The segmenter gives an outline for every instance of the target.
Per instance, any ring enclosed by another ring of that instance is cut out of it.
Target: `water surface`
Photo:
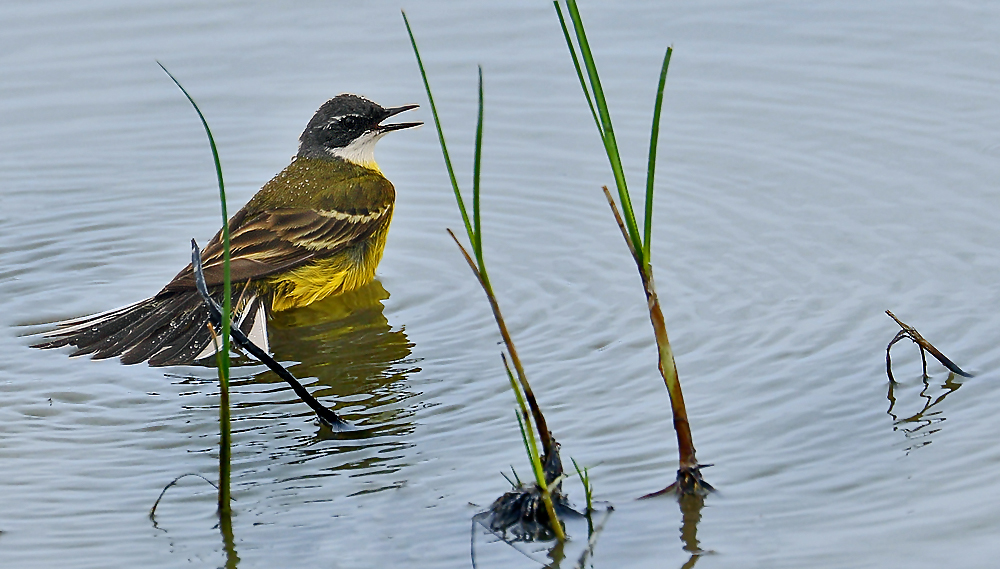
[[[999,8],[986,4],[826,2],[798,5],[729,1],[582,5],[634,189],[640,189],[658,64],[667,45],[675,46],[664,110],[653,258],[699,456],[719,490],[700,510],[668,499],[637,502],[633,498],[667,485],[676,469],[676,447],[639,281],[598,187],[612,181],[550,4],[522,2],[491,6],[424,2],[408,7],[463,182],[469,186],[477,63],[485,74],[484,235],[492,280],[536,391],[567,457],[591,466],[597,497],[617,506],[597,546],[593,567],[681,567],[700,549],[697,567],[989,567],[1000,551],[997,533],[998,333],[1000,212]],[[350,90],[387,105],[426,103],[396,3],[134,3],[104,1],[7,3],[0,11],[0,256],[0,392],[0,564],[13,567],[216,566],[225,563],[211,486],[189,477],[169,491],[154,525],[146,514],[164,484],[186,472],[216,478],[217,393],[211,370],[197,367],[158,369],[76,359],[26,348],[38,324],[122,306],[154,293],[187,261],[189,238],[207,240],[219,225],[211,157],[195,114],[154,62],[163,61],[198,100],[217,136],[233,209],[286,164],[305,122],[326,98]],[[469,518],[507,489],[499,470],[527,472],[488,305],[444,229],[461,227],[432,128],[395,134],[379,144],[379,163],[398,189],[397,211],[377,283],[357,294],[287,315],[274,322],[273,351],[326,402],[376,432],[365,440],[342,440],[323,433],[287,387],[261,367],[240,368],[234,394],[234,531],[241,567],[469,567]],[[933,361],[923,382],[916,348],[901,342],[893,350],[898,386],[888,389],[883,350],[897,329],[883,310],[892,309],[976,378],[952,378]],[[478,543],[479,566],[536,566],[503,544]]]

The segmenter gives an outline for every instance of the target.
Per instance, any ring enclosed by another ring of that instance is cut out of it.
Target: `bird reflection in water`
[[[295,487],[298,480],[348,471],[355,476],[374,475],[397,471],[405,466],[405,450],[411,446],[404,438],[413,431],[414,406],[407,402],[418,394],[407,389],[405,378],[418,370],[411,356],[411,344],[402,329],[393,329],[383,314],[383,303],[390,295],[377,280],[355,291],[320,301],[303,308],[276,313],[269,325],[270,347],[277,362],[300,362],[286,367],[320,401],[358,428],[336,434],[327,427],[321,427],[312,411],[296,397],[287,384],[270,370],[248,375],[247,368],[233,368],[233,433],[254,439],[242,449],[255,448],[256,453],[235,452],[234,474],[255,470],[259,455],[266,455],[270,469],[282,470],[273,460],[297,465],[319,459],[326,463],[317,468],[292,467],[282,481]],[[230,515],[222,514],[217,529],[221,533],[226,569],[236,569],[240,561]],[[377,477],[354,494],[372,493],[396,486],[397,482],[383,482]],[[217,380],[175,375],[186,384],[211,384]],[[151,511],[153,527],[169,534],[168,528],[160,527]],[[256,365],[255,361],[244,359],[239,364]],[[273,385],[273,389],[262,390],[260,385]],[[312,434],[303,433],[313,425]]]
[[[346,463],[325,469],[329,471],[354,470],[372,473],[398,469],[403,450],[411,445],[401,438],[412,432],[413,406],[407,402],[417,394],[407,388],[405,377],[419,369],[411,355],[412,345],[402,329],[394,329],[383,314],[383,303],[390,295],[378,280],[359,289],[314,303],[306,307],[276,313],[269,323],[270,346],[275,359],[281,362],[299,362],[285,367],[322,403],[350,422],[356,429],[338,434],[317,423],[312,435],[283,427],[274,439],[285,439],[279,454],[290,454],[293,461],[298,462],[338,453],[359,452]],[[268,370],[249,377],[232,379],[235,386],[274,384],[269,393],[281,393],[281,401],[275,403],[273,396],[252,401],[241,400],[237,405],[241,409],[254,408],[260,411],[255,418],[291,417],[300,418],[313,417],[311,412],[276,374]],[[272,421],[267,421],[258,428],[273,429]]]
[[[940,387],[943,391],[936,397],[929,394],[931,388],[926,374],[922,376],[923,387],[919,394],[924,400],[923,408],[914,414],[900,418],[894,411],[897,402],[894,391],[897,386],[894,382],[889,382],[887,396],[889,403],[887,413],[893,420],[893,431],[903,431],[905,436],[912,444],[906,447],[904,452],[908,454],[914,449],[929,445],[932,441],[930,437],[942,429],[938,424],[946,420],[941,409],[935,409],[946,397],[960,388],[962,384],[956,380],[956,373],[950,372],[946,380]]]

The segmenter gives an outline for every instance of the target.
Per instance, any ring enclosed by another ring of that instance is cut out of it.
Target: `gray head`
[[[341,94],[323,104],[314,115],[300,137],[298,157],[328,159],[337,158],[368,167],[377,169],[374,158],[374,145],[381,137],[391,131],[420,126],[422,122],[399,123],[384,125],[380,124],[384,119],[419,106],[414,104],[385,108],[365,98],[351,94]]]

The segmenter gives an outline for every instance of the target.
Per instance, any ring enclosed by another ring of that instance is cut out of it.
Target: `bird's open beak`
[[[396,123],[384,125],[380,124],[378,127],[381,132],[387,132],[420,126],[424,123],[422,122],[408,122],[404,123]],[[417,104],[410,104],[397,107],[389,108],[385,109],[388,114],[381,120],[385,120],[393,116],[408,110],[414,109],[420,106]]]

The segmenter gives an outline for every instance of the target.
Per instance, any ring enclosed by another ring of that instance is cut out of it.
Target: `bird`
[[[298,150],[289,165],[263,186],[228,222],[231,241],[232,322],[257,345],[268,352],[267,315],[308,305],[324,298],[358,289],[372,281],[385,247],[395,199],[395,189],[376,164],[373,150],[378,140],[390,132],[420,126],[422,122],[382,123],[388,118],[420,106],[415,104],[386,108],[363,97],[345,92],[325,102],[314,114],[299,138]],[[207,307],[196,289],[192,264],[186,266],[154,296],[123,308],[56,323],[33,348],[76,347],[71,356],[89,355],[94,359],[119,358],[124,365],[147,361],[151,366],[188,365],[215,354]],[[223,245],[221,228],[201,252],[204,276],[213,297],[221,300],[223,285]]]

